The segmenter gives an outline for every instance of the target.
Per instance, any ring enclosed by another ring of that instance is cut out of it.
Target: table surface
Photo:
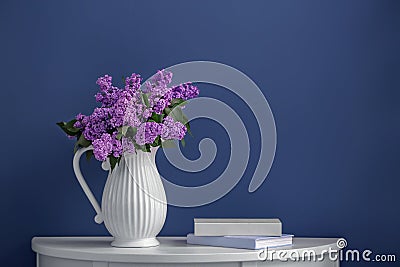
[[[253,250],[229,248],[195,245],[186,244],[186,237],[160,237],[156,238],[160,241],[160,246],[148,248],[117,248],[110,245],[113,237],[34,237],[32,240],[32,249],[39,254],[54,257],[81,260],[97,261],[118,262],[153,263],[220,262],[257,261],[259,250]],[[294,250],[298,253],[312,249],[318,255],[329,249],[338,249],[336,243],[338,238],[294,238],[292,246],[278,248],[275,250],[286,250],[290,252]],[[274,249],[269,249],[267,253],[271,253]]]

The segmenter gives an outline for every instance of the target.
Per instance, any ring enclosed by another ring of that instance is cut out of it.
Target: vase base
[[[112,241],[111,246],[116,247],[135,248],[153,247],[159,245],[159,241],[154,237],[152,238],[146,238],[130,240],[127,240],[115,238],[113,242]]]

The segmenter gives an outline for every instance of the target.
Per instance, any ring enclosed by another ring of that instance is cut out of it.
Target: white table
[[[131,267],[146,266],[150,267],[163,266],[205,266],[209,267],[220,266],[238,266],[246,267],[263,266],[286,267],[290,266],[297,267],[305,266],[324,267],[339,267],[339,261],[333,259],[324,251],[337,250],[336,238],[295,238],[292,246],[267,251],[269,258],[265,260],[266,254],[259,254],[261,251],[206,246],[188,245],[185,237],[158,237],[161,246],[149,248],[117,248],[109,246],[113,237],[34,237],[32,241],[32,248],[37,254],[37,267]],[[298,256],[309,257],[305,253],[310,250],[314,251],[317,258],[316,261],[305,261],[300,258],[292,260]],[[318,258],[325,253],[326,257],[320,262]],[[279,250],[281,254],[277,255]]]

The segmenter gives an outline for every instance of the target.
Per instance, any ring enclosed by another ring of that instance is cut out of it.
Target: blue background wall
[[[160,235],[183,235],[192,231],[192,217],[279,217],[283,222],[285,232],[301,236],[346,236],[350,248],[371,249],[376,253],[399,253],[398,247],[400,218],[399,205],[400,172],[399,168],[400,130],[399,118],[400,114],[400,2],[395,1],[110,1],[1,1],[0,6],[0,54],[2,137],[0,202],[1,256],[3,266],[34,266],[34,255],[29,247],[32,236],[89,235],[106,235],[106,228],[93,222],[94,212],[74,177],[71,165],[73,143],[55,126],[55,122],[72,118],[78,112],[89,113],[95,106],[94,95],[97,89],[95,83],[98,76],[108,73],[118,78],[137,71],[147,78],[158,69],[189,60],[211,60],[221,62],[242,70],[258,84],[269,101],[277,123],[278,143],[275,162],[267,180],[259,190],[250,195],[247,190],[258,154],[259,139],[255,120],[244,103],[221,88],[201,85],[202,94],[222,99],[235,108],[245,120],[252,139],[251,161],[244,177],[229,195],[210,205],[188,209],[169,207],[167,221]],[[204,136],[214,137],[221,151],[227,147],[226,134],[216,123],[199,120],[192,123],[196,138],[189,140],[186,152],[190,158],[198,156],[197,143]],[[214,166],[201,175],[190,176],[177,172],[175,179],[182,184],[203,184],[223,169],[224,157],[219,156]],[[96,194],[100,195],[106,176],[100,169],[97,161],[81,164]],[[160,154],[157,160],[161,170],[168,170],[168,162]],[[203,130],[205,126],[215,128],[213,132]]]

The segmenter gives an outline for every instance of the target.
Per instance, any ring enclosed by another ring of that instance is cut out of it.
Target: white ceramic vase
[[[115,239],[110,245],[117,247],[148,247],[160,245],[156,238],[164,224],[167,210],[166,197],[162,182],[155,163],[156,148],[152,148],[152,152],[125,153],[122,157],[120,162],[111,172],[109,162],[103,162],[102,168],[110,171],[103,192],[101,208],[88,186],[83,177],[79,165],[79,161],[82,154],[87,151],[93,149],[91,146],[87,148],[82,148],[77,151],[73,160],[73,166],[75,174],[83,190],[97,213],[95,217],[95,221],[100,224],[104,221],[106,228]]]

